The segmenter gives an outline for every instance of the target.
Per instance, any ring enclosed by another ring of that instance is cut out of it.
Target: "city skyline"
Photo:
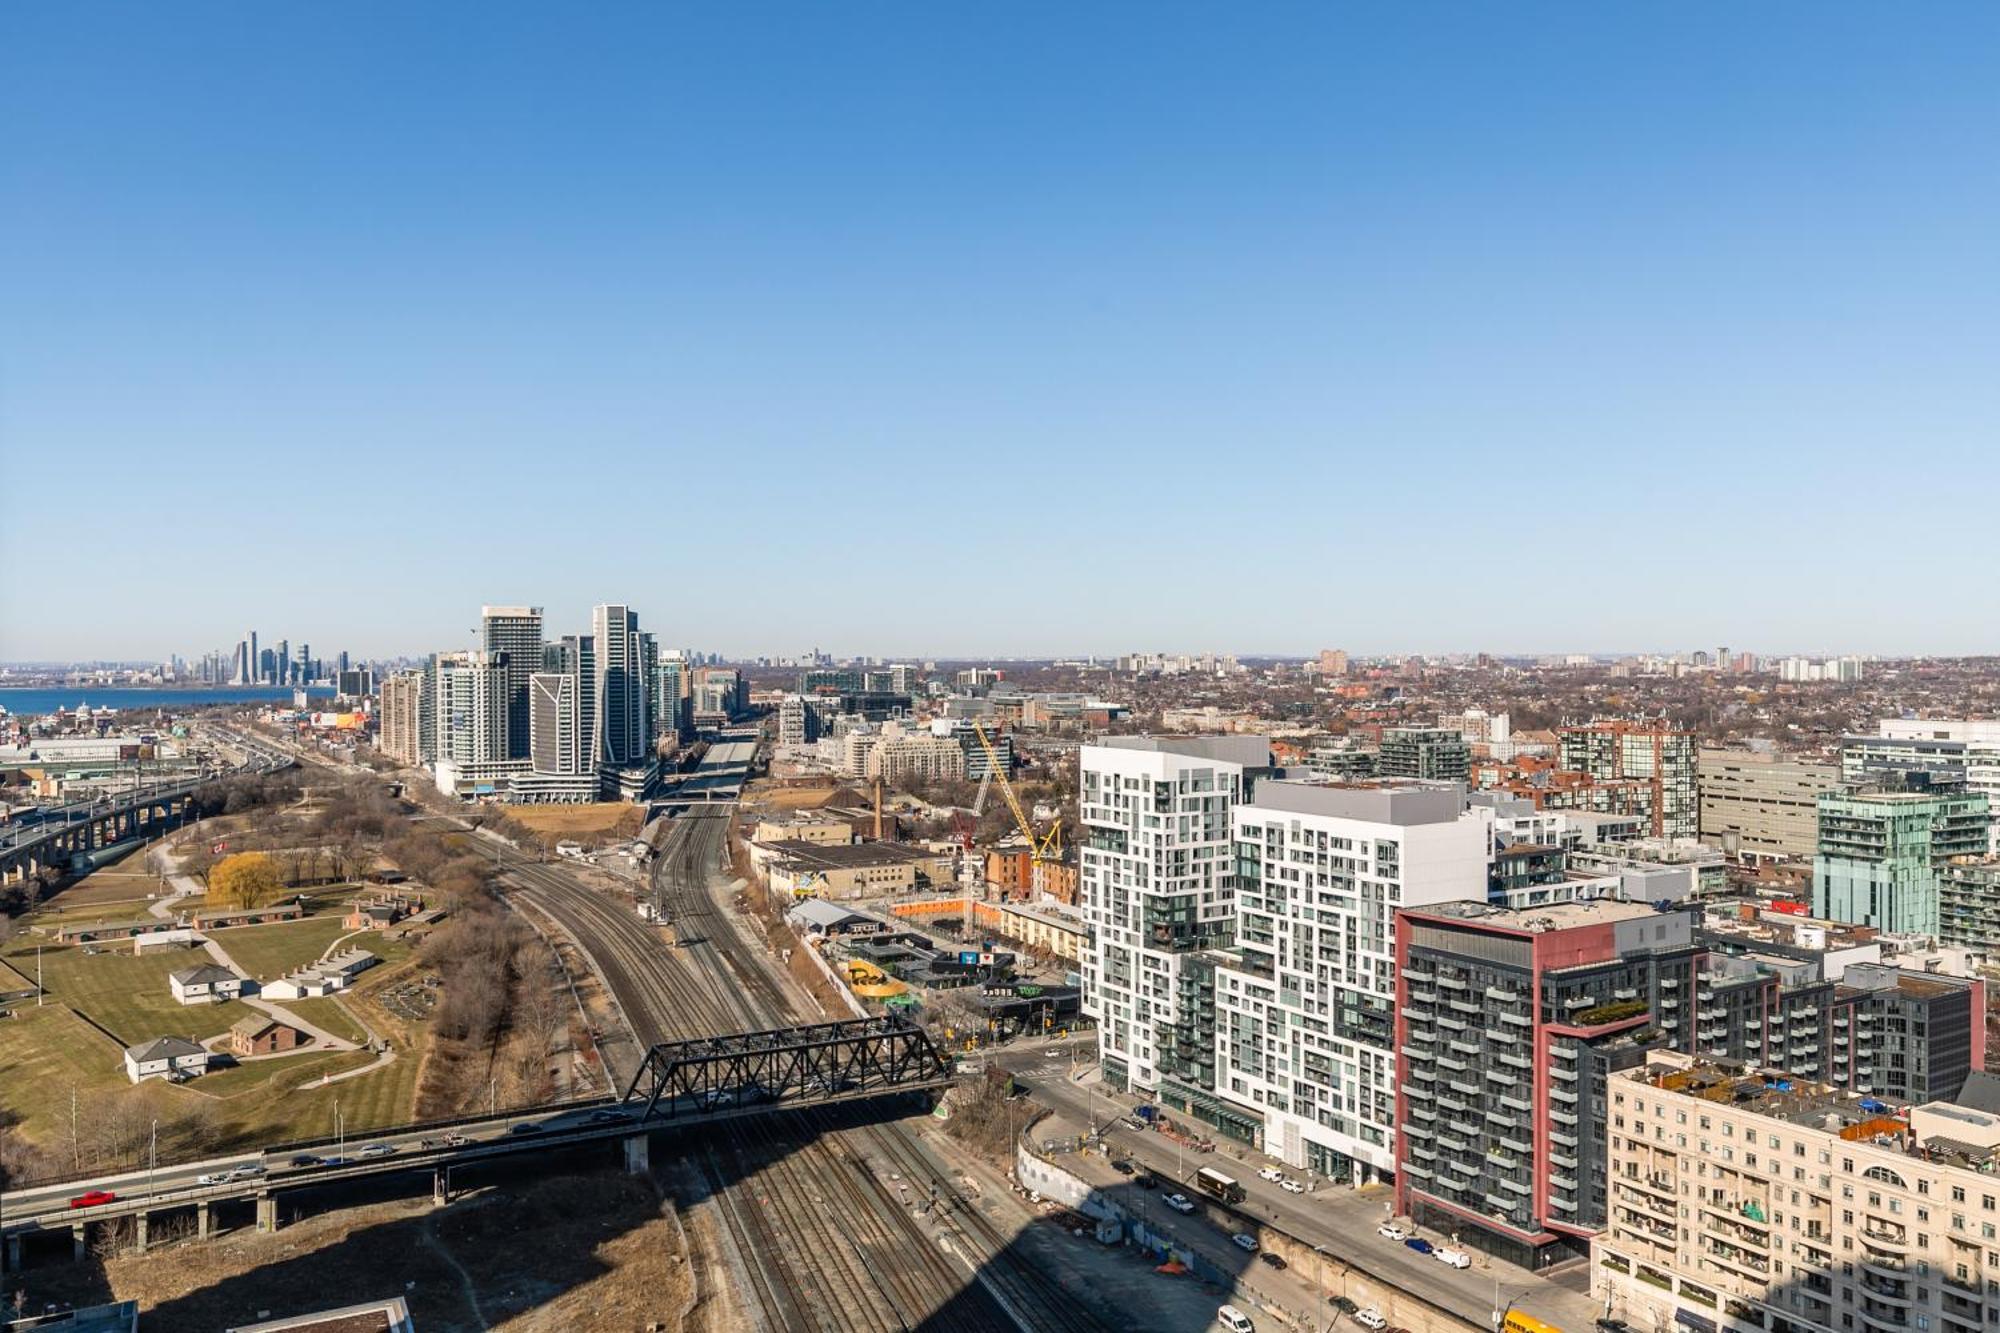
[[[668,608],[674,636],[749,652],[780,636],[745,587],[791,590],[786,637],[958,655],[1102,653],[1189,641],[1304,654],[1329,635],[1361,649],[1523,651],[1713,640],[1881,653],[1994,651],[1979,526],[1944,518],[1941,488],[1974,495],[1994,483],[2000,194],[1989,167],[2000,15],[1987,6],[1932,6],[1921,23],[1887,24],[1865,6],[1688,15],[1269,10],[1218,21],[1206,10],[881,17],[484,9],[477,29],[424,13],[174,11],[128,7],[115,24],[48,7],[9,16],[0,111],[16,129],[0,187],[9,512],[0,555],[50,596],[0,591],[0,659],[126,655],[233,642],[247,614],[314,598],[316,636],[366,654],[413,650],[497,591],[549,607],[619,596]],[[143,538],[80,539],[77,478],[125,481]]]

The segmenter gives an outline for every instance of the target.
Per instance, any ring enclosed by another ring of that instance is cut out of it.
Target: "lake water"
[[[60,708],[73,709],[86,702],[95,710],[101,708],[148,713],[164,708],[172,711],[207,704],[278,702],[289,703],[293,693],[290,687],[255,686],[178,688],[119,688],[66,686],[53,688],[0,688],[0,706],[18,716],[48,715]],[[309,692],[314,699],[331,698],[335,692],[329,687],[310,687]]]

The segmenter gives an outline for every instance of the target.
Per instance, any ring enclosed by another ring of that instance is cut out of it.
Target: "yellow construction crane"
[[[973,719],[975,734],[987,758],[990,772],[998,778],[1005,799],[1030,849],[1032,862],[1059,862],[1062,858],[1062,826],[1059,818],[1045,836],[1037,834],[1008,776],[1006,768],[980,722]]]

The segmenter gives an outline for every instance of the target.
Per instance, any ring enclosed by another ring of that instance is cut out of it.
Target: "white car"
[[[1231,1238],[1234,1244],[1245,1251],[1254,1252],[1258,1250],[1259,1244],[1256,1238],[1246,1233],[1235,1233]]]
[[[1464,1251],[1448,1247],[1439,1247],[1433,1253],[1436,1259],[1456,1269],[1465,1269],[1469,1267],[1471,1262],[1469,1255]]]
[[[224,1172],[206,1173],[198,1176],[196,1182],[197,1186],[210,1186],[225,1183],[230,1179],[230,1173]]]
[[[1370,1307],[1359,1310],[1352,1316],[1355,1322],[1371,1330],[1379,1330],[1387,1328],[1387,1320],[1377,1309]]]
[[[1286,1178],[1279,1183],[1285,1192],[1292,1194],[1301,1194],[1305,1192],[1305,1186],[1300,1182],[1291,1178]]]
[[[1257,1172],[1259,1178],[1271,1182],[1281,1182],[1284,1178],[1283,1173],[1275,1167],[1264,1167]]]
[[[1184,1195],[1177,1193],[1166,1196],[1163,1202],[1170,1208],[1178,1212],[1186,1214],[1195,1211],[1195,1204]]]
[[[1400,1242],[1408,1238],[1409,1232],[1399,1225],[1392,1223],[1386,1223],[1378,1226],[1378,1235],[1391,1241]]]

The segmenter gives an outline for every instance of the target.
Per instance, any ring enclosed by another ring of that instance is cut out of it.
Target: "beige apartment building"
[[[1986,1333],[2000,1314],[2000,1114],[1942,1102],[1903,1109],[1775,1073],[1656,1052],[1647,1064],[1612,1076],[1608,1083],[1608,1228],[1596,1240],[1592,1273],[1613,1314],[1640,1328],[1690,1327],[1701,1333]]]
[[[863,776],[888,782],[910,781],[962,780],[965,776],[965,758],[963,750],[955,739],[925,735],[884,735],[868,753],[864,763]]]
[[[1841,787],[1840,765],[1772,756],[1746,750],[1704,748],[1698,758],[1700,840],[1747,861],[1810,860],[1816,852],[1818,796]]]

